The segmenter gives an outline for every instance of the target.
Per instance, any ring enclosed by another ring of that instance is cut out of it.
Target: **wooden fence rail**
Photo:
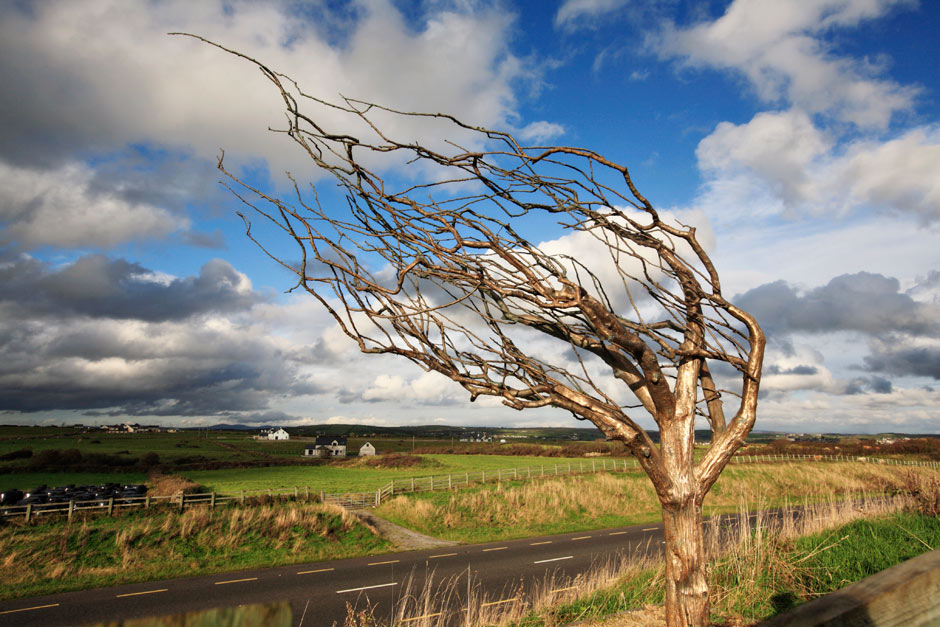
[[[28,522],[40,514],[65,513],[70,521],[77,512],[101,511],[111,515],[117,510],[129,508],[147,508],[170,505],[182,512],[185,508],[199,505],[211,507],[236,502],[244,506],[257,497],[313,499],[350,508],[376,507],[396,494],[456,489],[489,482],[516,481],[585,473],[626,471],[639,468],[638,461],[631,459],[600,458],[581,460],[577,462],[550,463],[524,467],[396,479],[374,491],[335,494],[314,491],[308,486],[275,489],[271,488],[231,493],[178,494],[167,496],[112,497],[85,501],[71,501],[55,503],[34,503],[0,508],[0,517],[22,517]],[[875,463],[885,465],[914,466],[940,468],[940,462],[903,460],[839,455],[738,455],[731,459],[734,464],[816,461]]]

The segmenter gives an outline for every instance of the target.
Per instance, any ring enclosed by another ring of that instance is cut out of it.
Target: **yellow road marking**
[[[530,546],[534,546],[548,544],[552,543],[552,541],[544,541],[540,542],[530,543]]]
[[[385,561],[373,563],[369,563],[368,566],[382,565],[398,563],[400,561],[398,560],[388,560],[390,561]]]
[[[497,551],[502,550],[508,549],[510,547],[502,546],[504,547],[500,547],[484,549],[483,548],[483,552]]]
[[[591,538],[593,536],[580,536],[582,537],[577,537],[570,539],[573,541],[587,539]]]
[[[155,589],[157,590],[152,590],[132,593],[128,593],[116,595],[116,598],[129,597],[134,596],[151,594],[165,592],[169,589]]]
[[[297,572],[298,575],[325,572],[333,571],[335,569],[333,568],[326,568],[322,569],[313,570],[305,571],[301,571]]]
[[[5,614],[35,610],[56,607],[61,604],[56,603],[54,604],[44,605],[24,608],[16,609],[12,610],[0,611],[0,615]]]
[[[243,579],[231,580],[215,582],[215,585],[219,585],[235,583],[258,580],[257,576],[252,578],[247,578]]]
[[[495,605],[516,601],[520,598],[517,597],[508,599],[485,603],[482,604],[481,607],[485,607]]]
[[[399,622],[406,623],[418,620],[435,617],[442,615],[442,612],[437,612],[439,613],[430,614],[413,618],[403,619]]]
[[[612,532],[608,534],[612,536],[615,535],[623,535],[629,533],[628,531],[619,531],[617,532]]]
[[[458,554],[456,553],[450,553],[446,554],[442,554],[429,556],[428,560],[429,559],[442,558],[444,557],[455,556]]]

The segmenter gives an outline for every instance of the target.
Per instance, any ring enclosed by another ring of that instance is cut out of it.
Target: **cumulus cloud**
[[[900,284],[897,279],[867,272],[838,276],[823,286],[801,293],[787,283],[780,281],[755,288],[734,298],[737,304],[754,315],[762,325],[775,332],[786,333],[795,331],[816,332],[856,331],[873,336],[896,333],[906,333],[916,335],[940,336],[940,310],[936,305],[921,303],[900,290]]]
[[[0,244],[8,245],[14,242],[26,249],[44,246],[71,248],[91,246],[109,248],[128,241],[164,238],[172,232],[188,228],[189,219],[145,200],[126,197],[112,189],[101,189],[94,184],[95,172],[83,163],[71,162],[49,170],[38,170],[13,166],[0,162],[0,240]]]
[[[312,6],[306,17],[288,14],[286,4],[170,1],[132,5],[117,0],[82,5],[66,2],[5,5],[0,14],[0,81],[17,87],[0,98],[0,157],[12,162],[51,165],[74,153],[109,153],[137,142],[179,150],[210,160],[224,147],[233,159],[266,156],[274,173],[298,165],[297,152],[284,149],[283,138],[266,130],[284,123],[279,95],[252,65],[192,39],[166,36],[167,31],[193,32],[254,56],[330,99],[342,94],[406,110],[446,111],[477,125],[506,126],[515,113],[514,80],[538,80],[534,70],[507,49],[513,16],[497,9],[464,11],[452,6],[429,11],[419,29],[408,23],[390,1],[356,2],[342,10]],[[387,130],[408,140],[433,132],[414,119],[400,119]]]
[[[153,322],[185,318],[211,312],[242,311],[265,299],[253,290],[250,280],[224,260],[214,259],[203,266],[199,275],[181,278],[167,278],[155,274],[138,264],[121,259],[110,259],[102,255],[87,255],[66,266],[55,269],[36,259],[21,257],[0,264],[0,306],[9,314],[24,318],[40,315],[53,316],[67,316],[78,315],[99,318],[132,319]]]
[[[762,100],[772,103],[787,102],[801,110],[813,113],[823,113],[864,128],[885,128],[896,112],[910,109],[918,88],[875,77],[873,69],[864,63],[832,54],[821,36],[834,30],[858,26],[864,21],[879,17],[900,6],[913,6],[911,0],[816,0],[794,3],[778,2],[774,0],[735,0],[721,17],[685,27],[670,24],[650,43],[665,57],[678,57],[688,67],[709,68],[735,71],[744,76]]]
[[[700,168],[708,179],[711,192],[743,198],[758,195],[762,190],[780,200],[778,211],[788,212],[845,214],[859,208],[872,207],[908,212],[927,222],[940,218],[940,130],[935,127],[917,127],[888,140],[861,138],[841,142],[819,129],[806,112],[795,110],[761,113],[745,124],[720,123],[713,132],[701,141],[696,152]]]
[[[260,324],[244,321],[253,306],[264,301],[247,278],[221,259],[208,262],[197,277],[172,278],[153,273],[137,264],[90,255],[60,269],[21,256],[0,263],[0,406],[8,411],[91,410],[129,415],[204,416],[266,410],[271,399],[282,394],[305,395],[320,390],[318,385],[291,356],[297,347]]]

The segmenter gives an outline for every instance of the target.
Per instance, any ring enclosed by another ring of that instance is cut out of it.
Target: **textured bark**
[[[404,112],[345,97],[332,102],[306,93],[292,80],[241,53],[207,42],[256,65],[283,98],[288,128],[281,129],[346,196],[337,206],[323,207],[319,195],[296,184],[288,197],[275,197],[228,172],[221,157],[218,168],[229,178],[229,188],[261,220],[259,229],[245,216],[247,234],[270,258],[297,276],[296,286],[315,298],[363,353],[393,354],[452,379],[475,398],[492,395],[516,410],[554,406],[595,424],[608,440],[623,441],[647,473],[662,505],[666,536],[667,617],[671,626],[705,624],[708,608],[700,509],[706,493],[754,425],[765,339],[755,319],[723,297],[718,273],[692,227],[662,217],[636,187],[627,168],[589,150],[569,147],[524,147],[509,133],[469,125],[443,113]],[[549,224],[593,239],[596,249],[606,252],[616,277],[603,279],[576,256],[552,255],[531,242],[521,230],[534,223]],[[410,136],[396,139],[388,128],[396,118],[448,128],[457,139],[423,146]],[[422,167],[426,180],[401,182],[374,171],[381,159]],[[564,343],[555,362],[546,361],[522,349],[534,333]],[[698,465],[693,458],[695,421],[711,426],[712,442]],[[637,418],[652,417],[661,432],[658,447]],[[622,385],[636,400],[625,404],[611,384]],[[297,246],[285,253],[284,239]],[[727,399],[738,405],[728,412]]]
[[[663,516],[665,536],[666,622],[668,627],[703,626],[708,624],[709,610],[708,587],[706,577],[701,504],[698,499],[690,496],[678,503],[663,503]]]

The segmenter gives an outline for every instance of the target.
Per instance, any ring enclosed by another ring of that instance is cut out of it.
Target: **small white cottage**
[[[361,446],[359,450],[359,457],[366,456],[372,456],[376,455],[376,449],[371,443],[367,442]]]
[[[267,430],[267,440],[289,440],[290,438],[289,433],[282,428]]]

